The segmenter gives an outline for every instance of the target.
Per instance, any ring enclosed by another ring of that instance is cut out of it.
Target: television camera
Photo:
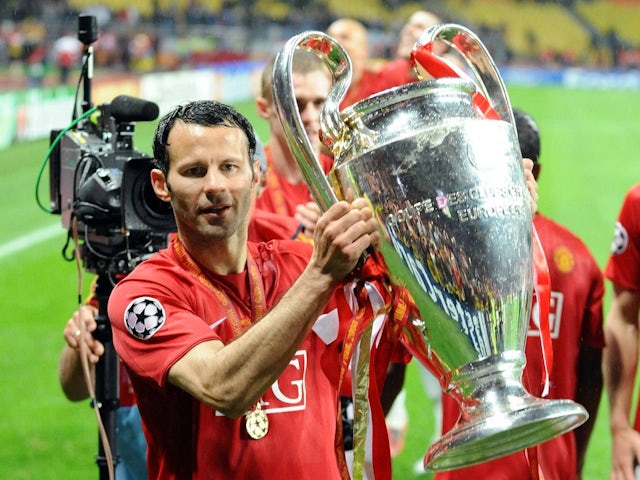
[[[114,274],[127,274],[142,258],[166,245],[166,235],[176,229],[172,211],[169,204],[158,199],[152,188],[149,173],[153,166],[153,159],[135,149],[133,143],[135,121],[152,121],[158,117],[158,106],[154,103],[123,95],[98,106],[94,113],[72,130],[67,131],[59,138],[61,130],[51,131],[51,142],[57,141],[50,157],[50,202],[53,213],[60,214],[63,227],[71,229],[73,218],[78,219],[78,233],[82,240],[81,255],[86,270],[98,273],[105,269]]]
[[[112,276],[127,274],[143,259],[166,245],[168,233],[177,230],[170,205],[158,199],[153,191],[149,173],[153,166],[153,159],[135,149],[133,142],[135,122],[156,120],[160,110],[155,103],[125,95],[118,96],[111,101],[94,107],[91,98],[93,67],[93,44],[98,37],[96,16],[78,15],[78,38],[83,45],[82,73],[80,79],[83,83],[82,115],[78,115],[78,100],[74,101],[73,120],[70,126],[64,129],[50,131],[49,171],[50,213],[61,214],[62,224],[69,232],[63,254],[68,261],[75,257],[68,254],[73,223],[76,218],[78,235],[82,243],[78,248],[86,271]]]

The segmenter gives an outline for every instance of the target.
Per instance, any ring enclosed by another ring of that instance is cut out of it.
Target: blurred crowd
[[[69,75],[70,70],[78,66],[83,46],[77,38],[77,18],[80,13],[94,15],[97,19],[99,38],[93,45],[95,66],[114,72],[141,72],[193,68],[218,62],[249,58],[266,59],[287,39],[303,30],[314,29],[324,30],[337,16],[330,10],[328,0],[277,2],[263,2],[259,0],[225,0],[215,10],[196,0],[170,3],[160,8],[161,2],[138,2],[126,9],[109,9],[103,4],[73,8],[72,0],[22,2],[15,0],[6,0],[0,8],[0,69],[3,73],[0,89],[12,88],[12,79],[34,86],[73,81]],[[483,25],[472,26],[500,65],[515,62],[539,63],[546,65],[572,65],[579,61],[569,52],[540,51],[534,57],[518,58],[505,40],[504,30]],[[369,30],[371,57],[383,59],[391,57],[400,27],[405,18],[397,18],[397,23],[380,20],[363,21]],[[406,2],[398,0],[384,0],[384,4],[392,11]],[[621,48],[620,39],[611,31],[611,48]],[[287,5],[284,10],[277,11],[277,5]],[[447,21],[457,21],[441,15]]]
[[[239,0],[230,2],[213,11],[201,7],[198,2],[192,1],[186,8],[178,9],[175,5],[144,15],[140,12],[141,2],[127,9],[113,10],[102,5],[74,8],[66,0],[52,1],[15,2],[10,0],[0,8],[0,69],[7,72],[4,79],[5,84],[12,78],[25,77],[31,85],[42,85],[46,80],[64,83],[69,82],[69,68],[78,65],[84,47],[77,37],[78,14],[94,15],[98,21],[99,37],[93,45],[95,67],[105,67],[114,72],[138,72],[173,69],[253,57],[265,58],[279,46],[278,42],[295,31],[327,24],[331,19],[327,9],[305,6],[305,10],[292,8],[290,15],[277,22],[254,10],[252,0]]]

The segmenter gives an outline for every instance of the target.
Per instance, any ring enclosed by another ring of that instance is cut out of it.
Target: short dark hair
[[[154,164],[167,176],[169,168],[168,145],[167,141],[170,132],[178,119],[185,123],[211,127],[220,126],[239,128],[244,132],[248,142],[249,161],[254,161],[256,149],[256,139],[253,127],[246,118],[231,106],[212,100],[197,100],[176,107],[161,118],[155,131],[153,143]]]
[[[293,52],[292,63],[292,73],[304,74],[321,71],[330,76],[330,73],[321,60],[319,56],[310,51],[297,49]],[[262,72],[261,79],[261,96],[266,99],[269,103],[273,103],[272,86],[272,75],[277,55],[273,55],[268,62]]]
[[[534,119],[527,113],[517,108],[513,108],[513,112],[521,153],[524,158],[528,158],[532,160],[534,164],[538,163],[540,152],[540,135],[538,126]]]

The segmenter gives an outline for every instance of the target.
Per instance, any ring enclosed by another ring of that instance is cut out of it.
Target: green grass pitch
[[[36,206],[34,195],[36,175],[48,148],[48,142],[44,140],[15,145],[0,153],[4,173],[0,178],[2,196],[0,240],[0,381],[3,391],[0,397],[0,462],[3,479],[37,479],[96,478],[100,472],[94,462],[98,443],[97,428],[89,402],[69,403],[63,396],[57,383],[57,360],[63,343],[62,328],[77,304],[78,293],[76,265],[62,260],[61,251],[66,237],[58,217],[47,214]],[[605,264],[612,236],[614,222],[624,193],[635,182],[640,181],[637,152],[640,135],[640,96],[637,91],[572,90],[553,87],[510,87],[509,92],[513,105],[531,113],[540,125],[542,136],[542,174],[539,182],[540,210],[569,227],[586,241],[601,266]],[[412,472],[413,464],[424,455],[432,432],[432,409],[422,390],[415,365],[410,365],[406,386],[410,419],[404,451],[394,460],[394,478],[401,480],[416,478]],[[587,480],[608,478],[610,440],[607,423],[607,404],[603,399],[583,478]],[[149,153],[153,124],[138,123],[135,144],[139,150]],[[256,117],[253,102],[237,105],[255,123],[262,138],[267,139],[266,123]],[[47,176],[39,194],[46,202],[48,198]],[[85,281],[84,294],[89,284]]]

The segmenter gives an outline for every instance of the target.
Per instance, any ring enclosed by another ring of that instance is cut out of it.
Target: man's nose
[[[216,169],[209,169],[203,179],[204,187],[205,191],[218,191],[224,188],[224,184],[223,177]]]

